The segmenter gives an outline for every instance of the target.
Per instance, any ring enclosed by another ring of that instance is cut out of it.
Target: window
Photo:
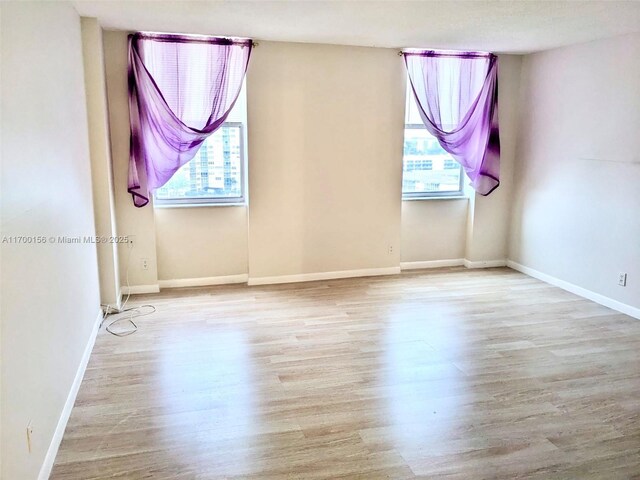
[[[440,145],[436,138],[429,133],[422,123],[409,81],[407,79],[405,134],[404,140],[402,193],[404,199],[435,197],[462,196],[464,175],[461,167]]]
[[[245,202],[246,138],[246,93],[244,85],[237,101],[224,124],[213,134],[207,138],[193,159],[181,167],[164,186],[156,190],[154,197],[154,205],[161,206],[236,204]]]

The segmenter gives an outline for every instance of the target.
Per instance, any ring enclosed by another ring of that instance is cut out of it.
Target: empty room
[[[402,1],[238,1],[50,1],[0,2],[1,229],[0,236],[0,479],[9,480],[159,479],[164,480],[493,479],[640,480],[640,1]]]

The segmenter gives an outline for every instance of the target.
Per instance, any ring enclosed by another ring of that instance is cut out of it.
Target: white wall
[[[419,201],[403,201],[401,217],[401,261],[404,263],[442,260],[463,259],[465,255],[467,219],[467,215],[469,200],[465,199],[438,199]]]
[[[248,257],[247,206],[221,206],[219,207],[172,208],[160,208],[155,210],[156,242],[159,280],[192,279],[244,274],[248,273]]]
[[[105,31],[104,40],[116,197],[116,208],[119,234],[136,236],[136,248],[132,255],[129,278],[132,285],[152,285],[161,280],[207,277],[248,273],[257,276],[395,266],[399,264],[400,181],[404,101],[404,75],[402,65],[394,50],[262,42],[252,56],[247,81],[249,119],[248,132],[250,219],[248,228],[247,207],[149,208],[135,209],[126,190],[129,139],[126,79],[126,32]],[[121,275],[123,284],[126,268],[126,252],[121,252]],[[151,259],[148,272],[139,268],[141,258]],[[387,251],[389,245],[396,247],[391,255]],[[379,91],[389,92],[380,98]]]
[[[64,3],[25,3],[2,4],[1,21],[1,64],[3,76],[1,98],[2,164],[2,236],[56,236],[94,235],[94,225],[80,25],[80,19],[72,7]],[[99,310],[99,291],[96,252],[94,244],[69,244],[14,245],[2,243],[1,305],[2,319],[2,412],[2,479],[30,480],[37,477],[81,360]],[[27,451],[26,428],[30,420],[33,428],[32,454]]]
[[[522,111],[516,173],[517,186],[514,198],[511,230],[510,259],[528,267],[634,307],[640,308],[640,117],[640,33],[526,56],[523,67]],[[619,272],[628,272],[628,287],[617,286]]]
[[[86,96],[89,132],[89,141],[91,157],[92,186],[96,232],[97,236],[109,239],[117,237],[112,166],[109,138],[108,111],[105,86],[105,78],[102,31],[96,18],[82,18],[81,23]],[[118,244],[109,241],[96,244],[99,268],[101,303],[116,306],[120,297],[120,287],[118,253]]]
[[[502,152],[502,186],[488,198],[472,196],[471,200],[439,200],[404,202],[400,201],[405,69],[397,50],[324,45],[264,42],[252,53],[247,80],[248,107],[249,207],[219,207],[136,209],[126,191],[129,139],[126,70],[126,31],[105,31],[104,41],[119,234],[136,236],[136,247],[132,253],[129,278],[132,285],[157,285],[158,281],[246,274],[257,277],[398,266],[400,262],[467,258],[474,261],[506,259],[508,219],[512,183],[521,56],[500,55],[500,109]],[[121,283],[125,282],[127,251],[120,251]],[[140,269],[141,258],[148,258],[151,267],[145,272]]]
[[[402,147],[403,142],[405,77],[403,64],[395,50],[385,49],[304,44],[262,42],[251,59],[247,82],[248,102],[250,212],[249,217],[249,277],[258,277],[371,268],[399,266]],[[387,253],[390,245],[394,247],[393,254]]]

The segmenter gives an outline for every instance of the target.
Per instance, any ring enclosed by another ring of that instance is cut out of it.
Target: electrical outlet
[[[619,273],[618,285],[621,286],[626,286],[627,278],[627,273]]]
[[[394,250],[393,246],[391,245],[389,245],[388,248],[388,254],[391,255],[393,254]]]
[[[149,266],[149,262],[148,259],[144,258],[142,258],[141,261],[141,266],[142,270],[148,270]]]
[[[32,451],[32,447],[33,427],[31,422],[30,420],[26,428],[27,444],[28,452],[31,453]]]

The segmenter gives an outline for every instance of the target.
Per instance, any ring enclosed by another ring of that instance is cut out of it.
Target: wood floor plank
[[[479,270],[451,268],[389,276],[254,287],[237,285],[167,290],[155,295],[132,297],[131,305],[153,304],[158,312],[138,320],[139,332],[122,338],[100,331],[50,478],[55,479],[274,479],[607,479],[640,478],[640,322],[506,268]]]

